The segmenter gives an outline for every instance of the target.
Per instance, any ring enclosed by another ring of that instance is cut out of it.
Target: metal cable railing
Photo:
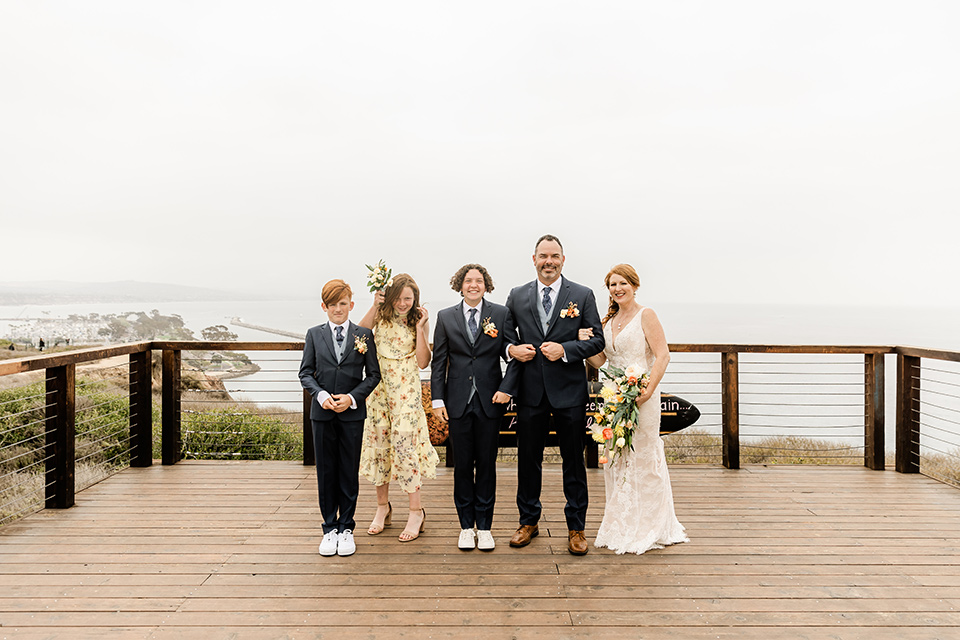
[[[230,354],[230,361],[242,364],[250,373],[241,377],[222,378],[218,367],[227,358],[209,354],[184,356],[181,380],[192,378],[190,384],[184,384],[181,406],[182,455],[188,459],[277,459],[284,460],[303,459],[303,395],[298,376],[301,355],[295,351],[289,358],[278,358],[272,353],[256,353]]]
[[[0,390],[0,525],[44,508],[45,463],[51,458],[46,453],[46,441],[51,432],[47,428],[46,412],[55,400],[56,394],[44,390],[45,381],[23,374],[19,374],[19,381]]]
[[[864,366],[862,356],[837,354],[812,359],[809,354],[742,354],[739,360],[739,429],[741,458],[747,462],[786,463],[858,463],[862,461],[864,448]]]
[[[954,390],[960,388],[960,363],[925,359],[921,361],[919,375],[911,375],[912,385],[919,395],[919,402],[911,407],[911,413],[919,426],[919,433],[912,436],[910,442],[918,450],[920,473],[960,487],[960,394]]]
[[[719,357],[710,353],[671,353],[671,360],[659,387],[662,399],[666,394],[678,396],[691,403],[699,410],[700,416],[695,424],[679,432],[662,436],[667,460],[672,463],[719,463],[721,459],[722,400],[721,395],[721,373]]]

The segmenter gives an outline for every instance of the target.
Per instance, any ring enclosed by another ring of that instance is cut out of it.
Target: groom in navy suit
[[[524,547],[539,533],[538,524],[541,514],[542,459],[551,415],[562,455],[563,490],[566,498],[565,515],[568,528],[568,549],[572,555],[585,555],[588,549],[584,534],[586,509],[588,502],[586,471],[583,458],[588,390],[584,360],[601,352],[606,345],[593,291],[560,276],[565,259],[559,238],[545,234],[537,242],[533,257],[538,279],[512,289],[506,302],[519,331],[519,343],[508,348],[509,354],[514,359],[509,366],[519,368],[519,390],[517,399],[518,471],[517,502],[520,514],[520,525],[510,542],[511,547]],[[582,341],[578,339],[579,328],[592,328],[594,337]]]
[[[458,548],[465,550],[476,548],[487,551],[494,550],[495,544],[491,529],[496,491],[496,463],[500,421],[513,394],[516,376],[503,378],[500,361],[507,358],[506,348],[517,340],[512,316],[505,306],[486,301],[484,294],[494,288],[492,279],[486,269],[478,264],[466,264],[451,279],[451,287],[464,297],[460,304],[442,310],[437,314],[432,365],[431,388],[434,412],[441,420],[448,421],[454,457],[454,500],[461,526]]]
[[[307,331],[299,375],[302,385],[313,397],[310,414],[316,463],[319,505],[323,522],[324,536],[318,551],[322,556],[350,556],[356,549],[352,531],[355,527],[354,517],[359,489],[359,466],[367,397],[379,383],[381,378],[372,331],[350,322],[348,316],[354,305],[350,286],[342,280],[330,280],[322,289],[323,308],[330,320]]]

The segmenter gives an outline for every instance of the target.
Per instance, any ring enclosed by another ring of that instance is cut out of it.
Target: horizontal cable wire
[[[2,447],[0,447],[0,451],[2,451],[15,447],[23,446],[25,443],[42,438],[44,438],[56,430],[49,430],[47,431],[16,442],[5,445]]]
[[[825,396],[836,397],[854,397],[863,398],[864,393],[824,392],[763,392],[751,391],[749,392],[741,392],[742,395],[759,396],[771,396],[806,397],[810,396],[815,397]],[[854,406],[852,403],[847,406]]]
[[[108,465],[121,456],[130,455],[132,450],[128,449],[117,454],[109,459],[102,462],[101,464]],[[120,470],[120,467],[115,467],[113,472],[109,475],[114,475]]]
[[[837,418],[858,418],[863,419],[862,413],[858,416],[850,413],[832,414],[788,413],[747,413],[741,410],[740,417],[747,418],[808,418],[813,419],[828,418],[832,419]]]
[[[912,412],[922,417],[926,417],[942,421],[952,424],[956,425],[960,425],[960,422],[946,418],[938,416],[934,414],[923,412],[917,409],[912,409]]]
[[[832,387],[851,386],[864,387],[864,382],[774,382],[752,381],[740,381],[739,386],[757,386],[762,385],[786,387],[809,386],[827,386]]]
[[[127,433],[122,429],[113,432],[101,438],[91,441],[84,440],[77,443],[76,448],[83,449],[91,447],[104,441],[115,437],[121,433]],[[119,421],[118,422],[112,423],[113,425],[126,423]],[[123,442],[125,440],[117,440],[118,444]],[[105,425],[106,427],[111,425]]]
[[[47,422],[47,417],[42,419],[36,420],[25,424],[16,426],[4,431],[0,432],[0,435],[4,435],[11,432],[27,428],[28,427],[41,424]]]
[[[952,446],[960,448],[960,446],[955,442],[948,441],[928,433],[920,433],[921,439],[927,439],[931,440]],[[927,445],[920,445],[923,446],[929,446]]]
[[[123,386],[114,384],[106,385],[105,381],[117,378],[121,378],[128,381],[129,375],[123,375],[121,376],[106,376],[102,378],[74,383],[79,396],[79,391],[91,386]]]
[[[110,400],[92,406],[86,407],[81,408],[83,409],[77,409],[76,414],[78,415],[83,412],[90,411],[94,409],[114,403],[125,400],[127,398],[120,396],[118,396]]]
[[[920,389],[921,394],[933,394],[937,395],[956,399],[960,399],[960,395],[954,395],[939,391],[926,388],[922,388],[924,389]]]
[[[0,477],[0,481],[1,480],[10,476],[18,474],[23,472],[26,470],[45,463],[54,458],[55,456],[51,455],[27,465],[8,472]],[[34,451],[40,451],[39,449]]]
[[[24,502],[31,496],[35,495],[35,494],[45,490],[46,486],[40,486],[39,488],[29,492],[2,505],[0,505],[0,511],[11,505],[20,502]],[[25,482],[14,486],[13,489],[28,483]]]
[[[823,407],[840,407],[847,406],[851,407],[858,406],[853,404],[823,403],[777,403],[755,402],[740,402],[739,406],[765,406],[788,407],[810,407],[814,406]]]
[[[107,418],[123,413],[128,410],[125,406],[124,408],[115,410],[104,414],[97,414],[85,420],[77,422],[76,425],[77,427],[85,425],[95,421]]]
[[[44,505],[42,500],[31,505],[20,511],[0,519],[0,524],[10,521],[11,522],[26,514],[36,513],[44,509]]]
[[[22,454],[9,458],[3,460],[4,463],[8,463],[26,456],[30,455],[34,455],[44,450],[41,448],[36,448]]]
[[[287,412],[282,412],[246,413],[239,412],[235,413],[216,412],[215,415],[219,417],[226,416],[244,417],[277,416],[286,416],[295,417],[299,419],[301,416],[300,412]],[[206,411],[199,411],[184,409],[182,413],[197,415],[206,415],[214,412]]]
[[[48,404],[29,409],[13,414],[6,414],[0,417],[4,419],[11,418],[26,414],[31,413],[38,411],[44,411],[49,408],[57,406],[54,404]]]
[[[922,400],[921,404],[927,405],[943,410],[954,413],[960,413],[957,409],[942,406],[926,400]],[[912,411],[919,413],[919,410],[912,408]]]
[[[741,423],[739,427],[744,428],[767,429],[783,429],[802,430],[806,431],[811,430],[826,429],[830,430],[853,429],[863,430],[864,424],[850,425],[794,425],[772,424],[747,424]],[[814,436],[804,433],[803,437],[814,437]],[[831,435],[823,437],[835,437],[835,433]]]
[[[929,365],[922,365],[922,369],[925,373],[926,371],[944,373],[952,375],[960,375],[960,371],[952,370],[946,370],[928,366]]]
[[[79,458],[77,458],[76,462],[79,463],[84,461],[97,455],[102,454],[102,450],[98,450]],[[122,451],[111,458],[110,460],[102,461],[102,464],[106,464],[111,461],[115,459],[121,455],[129,455],[131,449],[127,448]],[[128,438],[124,441],[119,441],[119,443],[129,442],[130,438]]]
[[[739,365],[758,366],[793,366],[797,365],[808,366],[818,366],[822,367],[833,366],[858,366],[862,368],[864,365],[862,361],[846,360],[824,360],[820,361],[814,360],[799,361],[779,360],[775,361],[769,360],[762,360],[750,358],[744,358],[739,360]]]
[[[941,454],[941,455],[958,460],[960,460],[960,456],[955,453],[947,452],[937,452]],[[921,461],[924,457],[922,453],[921,452]],[[929,460],[928,460],[928,462],[934,462]]]
[[[954,435],[958,435],[958,431],[954,430],[950,430],[943,427],[927,423],[920,419],[919,423],[921,426],[932,429],[948,434]]]
[[[825,451],[851,451],[864,449],[864,446],[851,446],[845,447],[808,449],[788,447],[764,446],[755,445],[744,443],[740,443],[741,453],[745,449],[751,449],[769,451],[781,451],[804,452],[806,453],[812,451],[820,452]]]
[[[188,400],[188,404],[222,404],[229,401],[223,400]],[[272,400],[265,404],[302,404],[302,399],[296,400]],[[231,400],[229,404],[261,404],[256,401],[244,400]]]
[[[947,456],[951,455],[948,452],[940,450],[934,447],[928,445],[924,445],[920,447],[925,450],[933,452],[942,455]]]
[[[39,394],[30,396],[26,396],[22,398],[16,398],[6,401],[0,402],[0,406],[17,402],[22,402],[33,399],[40,398],[56,393],[55,389],[44,393]]]
[[[930,383],[949,386],[957,388],[960,388],[960,383],[953,383],[939,380],[935,379],[920,377],[919,380]]]

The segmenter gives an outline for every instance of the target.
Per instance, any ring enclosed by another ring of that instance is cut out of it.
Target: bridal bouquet
[[[368,276],[367,284],[370,292],[381,291],[392,284],[392,270],[388,268],[382,259],[374,265],[365,265],[370,272]]]
[[[611,458],[615,458],[626,446],[633,450],[632,441],[633,432],[638,422],[638,408],[635,401],[648,383],[649,374],[643,373],[638,365],[630,365],[625,370],[610,365],[601,371],[607,380],[601,391],[604,404],[591,429],[593,439],[604,446],[605,451],[611,452]],[[598,459],[600,463],[608,462],[607,456],[603,455]]]

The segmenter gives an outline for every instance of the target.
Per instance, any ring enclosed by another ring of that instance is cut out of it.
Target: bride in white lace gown
[[[670,358],[664,332],[654,311],[640,306],[633,298],[641,281],[631,265],[621,264],[612,268],[605,280],[610,296],[609,312],[603,322],[606,345],[604,352],[587,361],[598,368],[607,363],[622,369],[635,364],[650,375],[648,385],[639,398],[639,423],[633,435],[633,450],[626,449],[603,466],[606,498],[604,515],[595,542],[595,547],[606,547],[619,553],[640,553],[689,540],[675,514],[671,485],[662,442],[659,435],[661,410],[659,384]],[[580,337],[585,338],[590,330],[586,329]]]

